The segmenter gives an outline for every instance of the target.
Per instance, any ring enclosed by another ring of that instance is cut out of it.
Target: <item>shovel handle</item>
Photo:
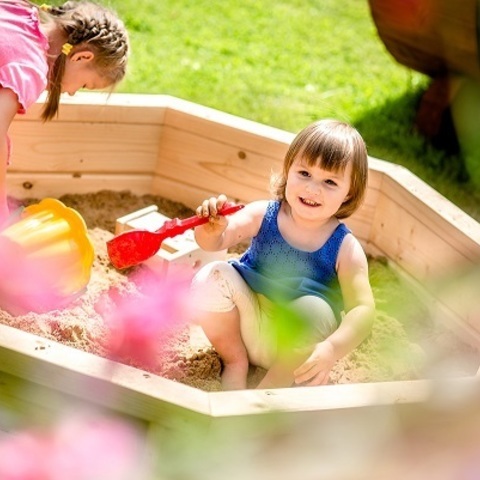
[[[208,223],[210,217],[199,217],[195,215],[182,220],[175,218],[171,220],[167,220],[155,233],[160,233],[166,237],[173,237],[190,229]],[[244,204],[237,204],[227,203],[217,212],[223,216],[232,214],[244,208]]]
[[[167,221],[157,230],[153,232],[145,230],[134,230],[123,232],[107,242],[107,251],[111,261],[114,266],[119,269],[127,268],[138,264],[146,260],[156,254],[164,240],[183,233],[189,229],[207,223],[210,219],[207,217],[199,217],[195,215],[189,218],[182,220],[175,218]],[[244,207],[244,205],[237,205],[229,203],[219,210],[218,214],[225,215],[232,214]]]

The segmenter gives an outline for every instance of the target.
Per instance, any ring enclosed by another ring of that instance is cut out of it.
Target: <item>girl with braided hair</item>
[[[43,91],[47,89],[47,97],[42,113],[43,120],[48,121],[57,116],[61,93],[73,95],[81,88],[93,90],[112,88],[124,78],[130,49],[128,35],[123,23],[111,10],[87,0],[69,1],[58,7],[44,5],[38,6],[26,0],[0,0],[0,228],[8,216],[6,185],[6,171],[10,160],[11,148],[8,131],[15,115],[24,113],[39,97]]]

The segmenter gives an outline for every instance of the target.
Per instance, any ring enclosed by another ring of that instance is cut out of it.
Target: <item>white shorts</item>
[[[237,306],[240,317],[240,330],[251,364],[269,369],[276,358],[278,346],[278,321],[279,311],[275,305],[264,296],[253,292],[235,268],[227,262],[221,261],[214,261],[201,268],[194,277],[192,283],[192,299],[196,309],[206,312],[228,312]],[[333,333],[338,326],[333,311],[326,301],[316,296],[306,295],[295,300],[288,306],[307,321],[309,326],[309,338],[303,340],[303,345],[316,343],[323,340]]]

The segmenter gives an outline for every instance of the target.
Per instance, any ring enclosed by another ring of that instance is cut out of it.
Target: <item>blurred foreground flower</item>
[[[109,336],[107,342],[107,348],[110,358],[117,360],[129,360],[142,367],[147,368],[154,367],[157,362],[159,353],[173,332],[184,325],[190,316],[191,305],[189,301],[189,292],[191,273],[179,271],[167,276],[159,274],[148,269],[141,269],[130,278],[137,286],[138,292],[123,296],[113,289],[97,304],[96,309],[104,318],[109,329]]]
[[[6,480],[126,480],[147,478],[144,463],[143,443],[140,437],[140,432],[128,423],[104,417],[84,416],[76,416],[55,424],[50,430],[31,429],[4,437],[0,442],[0,479]]]

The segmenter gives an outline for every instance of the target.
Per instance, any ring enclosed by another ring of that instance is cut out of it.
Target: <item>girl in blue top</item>
[[[249,364],[263,367],[268,371],[257,388],[287,387],[293,385],[319,385],[327,383],[334,363],[357,347],[370,333],[375,311],[374,300],[369,281],[367,258],[359,242],[340,220],[349,216],[361,205],[367,186],[368,164],[366,146],[356,129],[345,123],[333,120],[322,120],[309,125],[296,136],[285,156],[283,170],[273,184],[276,201],[254,201],[233,215],[223,216],[216,214],[227,200],[225,194],[207,199],[197,209],[197,215],[210,218],[210,222],[195,229],[195,239],[203,249],[213,251],[225,249],[249,239],[252,244],[240,259],[227,262],[213,262],[203,267],[195,276],[192,286],[198,311],[195,320],[202,328],[223,361],[222,384],[224,389],[246,389]]]

